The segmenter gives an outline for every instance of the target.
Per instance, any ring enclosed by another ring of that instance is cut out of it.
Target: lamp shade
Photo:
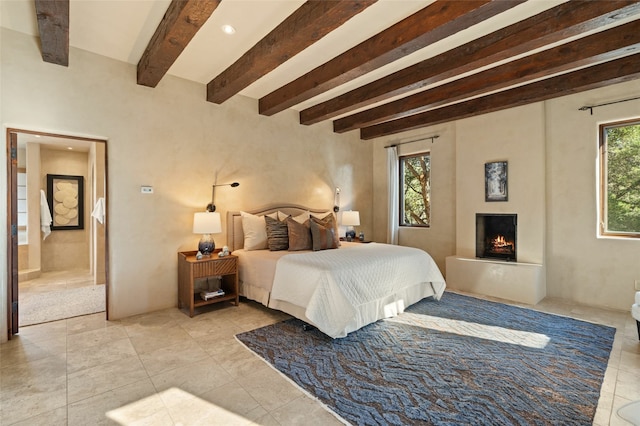
[[[194,214],[193,231],[194,234],[212,234],[221,233],[222,231],[220,214],[215,212],[198,212]]]
[[[358,226],[360,225],[360,221],[359,212],[357,211],[344,211],[342,215],[342,225],[347,226]]]

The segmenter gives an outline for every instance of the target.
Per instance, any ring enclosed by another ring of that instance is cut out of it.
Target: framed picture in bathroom
[[[47,200],[52,220],[51,230],[79,230],[84,229],[84,180],[83,176],[47,174]]]

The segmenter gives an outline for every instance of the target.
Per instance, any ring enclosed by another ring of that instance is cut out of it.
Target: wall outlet
[[[141,193],[144,194],[152,194],[154,191],[152,186],[141,186]]]

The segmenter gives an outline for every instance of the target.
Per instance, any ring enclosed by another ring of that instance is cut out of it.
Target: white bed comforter
[[[397,315],[410,305],[425,297],[432,296],[439,300],[443,293],[446,285],[442,274],[430,255],[422,250],[408,247],[371,243],[345,249],[286,255],[277,262],[269,306],[278,309],[278,304],[282,301],[304,308],[307,319],[321,331],[333,338],[344,337],[350,332],[383,318]]]

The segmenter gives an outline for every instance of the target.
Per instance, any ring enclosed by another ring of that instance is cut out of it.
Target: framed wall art
[[[52,223],[51,230],[79,230],[84,229],[84,191],[83,176],[76,176],[47,174],[47,200],[53,221]]]
[[[496,201],[508,201],[508,186],[507,161],[501,161],[499,162],[491,162],[485,163],[485,202]]]

